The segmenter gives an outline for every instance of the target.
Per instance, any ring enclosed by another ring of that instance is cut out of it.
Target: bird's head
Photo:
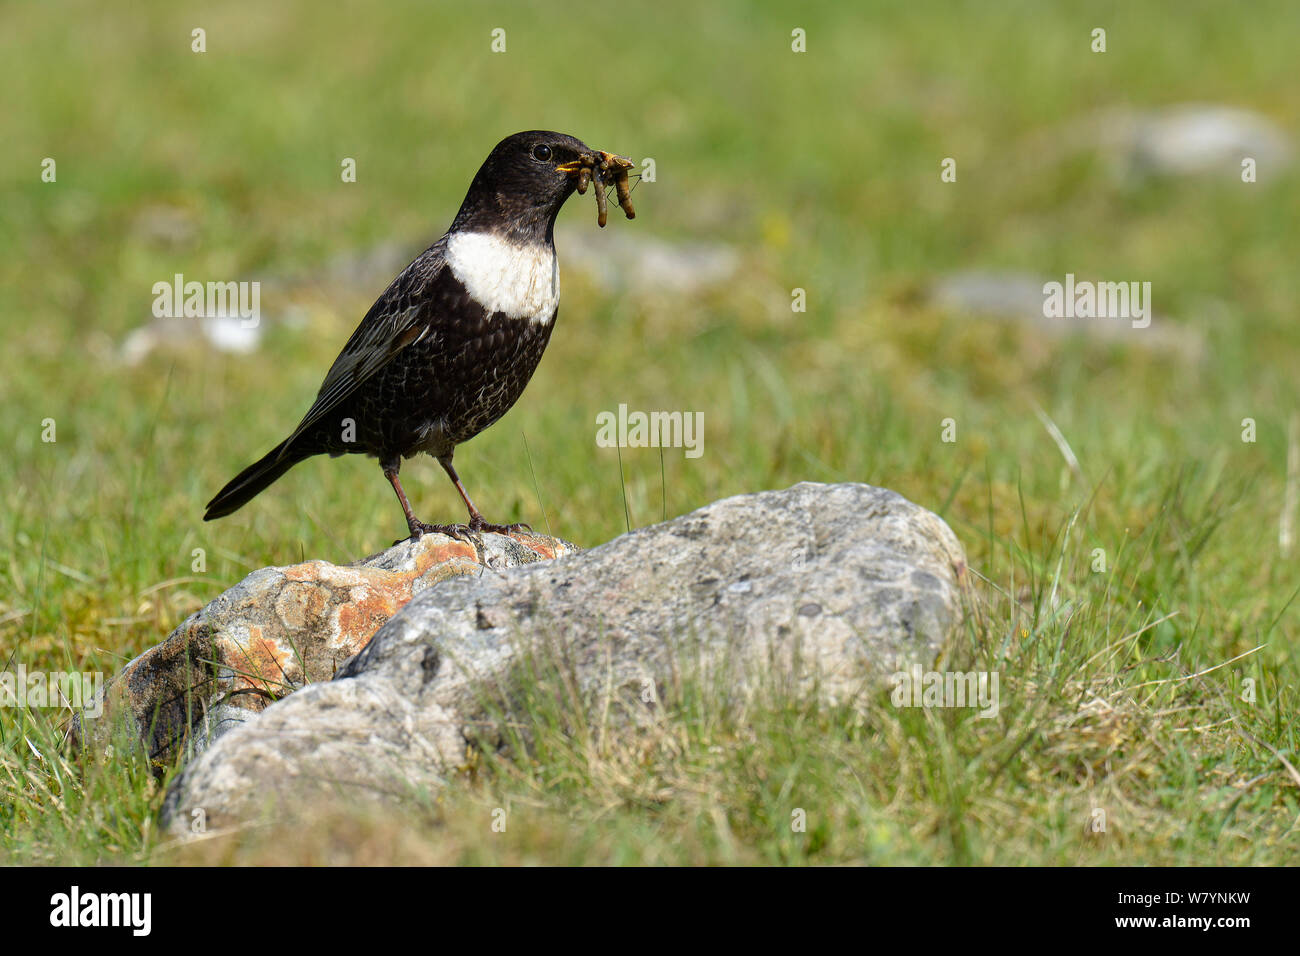
[[[578,187],[584,158],[613,159],[613,155],[589,147],[577,138],[557,132],[534,130],[514,134],[501,141],[492,151],[475,176],[452,228],[513,234],[524,238],[534,233],[551,237],[555,219],[564,203]]]

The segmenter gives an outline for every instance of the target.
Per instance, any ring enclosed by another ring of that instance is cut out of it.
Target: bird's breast
[[[510,319],[520,319],[542,325],[550,324],[557,309],[560,291],[558,263],[553,246],[548,242],[518,243],[490,233],[472,232],[455,232],[448,237],[446,261],[451,273],[465,288],[469,295],[490,316],[498,313]]]

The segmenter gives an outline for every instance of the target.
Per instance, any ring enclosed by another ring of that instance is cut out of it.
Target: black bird
[[[552,233],[559,210],[579,185],[585,190],[593,156],[610,163],[616,157],[587,147],[575,137],[548,131],[528,131],[509,136],[494,148],[473,180],[449,231],[403,270],[368,311],[327,374],[315,401],[293,433],[256,463],[243,470],[209,502],[204,518],[209,521],[236,511],[301,460],[320,454],[362,453],[377,457],[401,504],[412,538],[433,531],[464,537],[466,532],[522,530],[528,526],[487,523],[470,498],[452,465],[454,449],[501,418],[521,395],[548,344],[558,312],[559,274]],[[423,451],[437,458],[455,485],[469,513],[468,525],[428,525],[414,515],[398,476],[401,461]]]

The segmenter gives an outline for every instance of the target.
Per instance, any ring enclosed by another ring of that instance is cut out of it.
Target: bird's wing
[[[404,269],[371,307],[329,370],[314,402],[283,448],[287,450],[295,440],[351,395],[363,382],[388,363],[404,348],[421,338],[429,329],[435,304],[427,293],[445,266],[445,236]]]

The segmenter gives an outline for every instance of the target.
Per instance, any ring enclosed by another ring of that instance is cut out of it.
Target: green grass
[[[969,621],[949,660],[1001,673],[1002,713],[895,710],[884,697],[858,712],[831,712],[779,694],[740,721],[708,694],[684,688],[663,726],[632,740],[595,735],[544,681],[523,705],[539,729],[526,754],[486,761],[408,820],[357,817],[282,851],[315,862],[1287,863],[1298,845],[1296,554],[1280,552],[1290,420],[1298,413],[1300,202],[1296,170],[1263,170],[1257,185],[1204,177],[1128,183],[1087,147],[1086,117],[1101,109],[1206,102],[1244,106],[1300,131],[1300,89],[1293,81],[1295,4],[1267,1],[1242,12],[1212,3],[1016,4],[668,4],[649,12],[595,7],[563,24],[539,6],[257,4],[10,7],[0,46],[5,91],[0,158],[0,656],[30,669],[112,671],[253,568],[314,556],[343,563],[381,548],[403,531],[399,511],[373,460],[306,462],[235,517],[204,525],[201,506],[233,473],[287,434],[378,287],[305,282],[292,292],[306,324],[274,324],[253,356],[161,351],[134,369],[114,360],[116,342],[148,318],[152,283],[178,272],[204,280],[299,274],[394,237],[416,249],[445,230],[475,166],[502,134],[531,127],[562,129],[604,148],[657,159],[658,182],[638,187],[636,222],[610,216],[613,232],[731,244],[743,258],[737,287],[690,297],[613,295],[566,271],[563,313],[545,360],[520,405],[456,457],[470,491],[493,520],[526,520],[587,546],[724,496],[814,480],[883,484],[942,514],[965,544],[973,574]],[[162,791],[127,753],[80,768],[58,757],[59,712],[0,710],[0,860],[22,862],[267,861],[258,841],[237,836],[186,849],[160,844],[155,822]],[[1156,311],[1205,334],[1204,361],[1087,342],[1054,342],[1022,327],[938,312],[916,294],[933,276],[969,267],[1153,281]],[[704,412],[704,456],[594,446],[595,414],[619,405]],[[410,462],[402,476],[426,521],[458,517],[456,494],[432,462]],[[161,208],[189,223],[189,235],[167,242],[144,225]],[[1081,464],[1073,474],[1034,409],[1058,425]],[[562,223],[595,230],[589,198],[564,210]],[[1089,30],[1107,27],[1109,53],[1088,53]],[[507,29],[508,53],[489,53],[490,29]],[[958,158],[958,183],[938,181],[944,156]],[[340,183],[342,157],[358,159],[358,183]],[[208,30],[208,53],[189,52],[192,27]],[[789,52],[794,26],[808,30],[808,54]],[[789,312],[792,288],[808,290],[808,312]],[[58,160],[57,184],[38,179],[45,156]],[[495,807],[510,809],[506,833],[489,828]],[[1096,808],[1107,812],[1104,835],[1085,831]],[[940,442],[942,419],[957,419],[958,441]],[[807,810],[807,832],[790,831],[793,809]],[[1240,440],[1245,417],[1257,421],[1258,442]],[[56,420],[57,443],[41,442],[44,419]],[[263,296],[270,321],[285,306]]]

